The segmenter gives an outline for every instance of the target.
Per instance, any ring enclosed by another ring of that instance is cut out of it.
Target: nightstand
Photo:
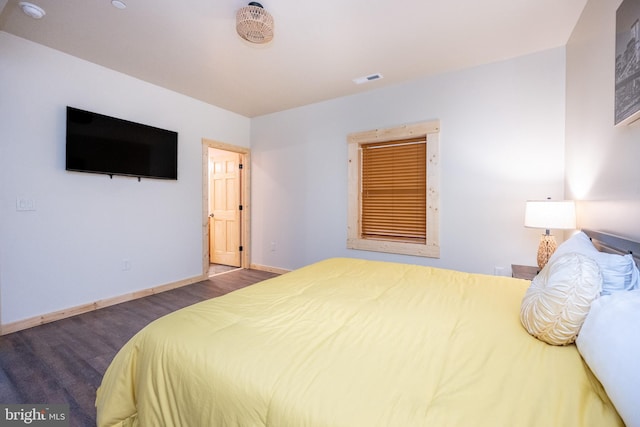
[[[521,279],[532,280],[538,273],[538,266],[532,266],[518,265],[512,264],[512,277]]]

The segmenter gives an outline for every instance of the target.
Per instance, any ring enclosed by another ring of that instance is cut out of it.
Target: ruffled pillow
[[[561,244],[550,258],[549,262],[552,262],[559,257],[568,253],[576,252],[582,254],[591,258],[597,262],[603,278],[602,290],[601,294],[605,295],[620,291],[626,291],[637,289],[640,285],[640,274],[631,255],[622,255],[606,253],[598,251],[589,238],[584,232],[580,231]]]
[[[589,311],[591,304],[600,294],[602,287],[602,277],[597,263],[592,259],[584,255],[576,253],[569,253],[552,259],[533,280],[523,299],[521,307],[521,321],[526,330],[535,337],[547,343],[554,345],[565,345],[574,342]]]

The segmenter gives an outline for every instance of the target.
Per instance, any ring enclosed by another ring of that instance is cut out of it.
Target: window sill
[[[422,244],[399,242],[365,239],[349,238],[347,241],[347,248],[352,249],[399,254],[404,255],[409,255],[433,258],[440,258],[440,249],[438,244]]]

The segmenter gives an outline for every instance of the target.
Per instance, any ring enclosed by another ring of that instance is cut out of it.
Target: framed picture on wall
[[[626,125],[640,118],[640,0],[624,0],[616,11],[615,76],[615,126]]]

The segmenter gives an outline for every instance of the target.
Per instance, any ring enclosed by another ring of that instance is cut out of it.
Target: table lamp
[[[527,201],[525,211],[525,227],[546,229],[545,233],[541,237],[537,255],[537,262],[540,270],[544,267],[557,247],[556,239],[550,232],[551,229],[575,229],[576,223],[575,205],[574,201],[568,200],[556,201],[548,199],[547,200]]]

